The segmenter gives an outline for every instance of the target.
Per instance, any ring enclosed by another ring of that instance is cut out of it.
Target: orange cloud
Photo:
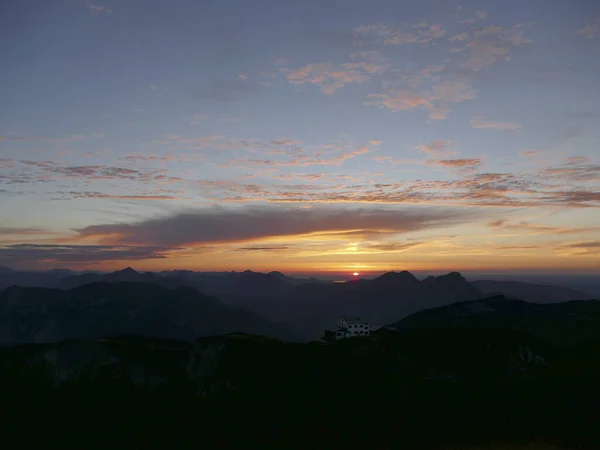
[[[523,221],[516,223],[507,222],[509,221],[502,219],[488,223],[491,228],[513,231],[521,231],[528,235],[545,234],[555,234],[559,235],[570,234],[577,234],[595,232],[600,231],[600,227],[589,227],[585,228],[569,227],[560,227],[546,226],[533,224]]]
[[[446,119],[450,111],[448,103],[458,103],[476,98],[476,91],[463,82],[457,81],[448,81],[434,85],[430,91],[415,92],[411,90],[403,89],[390,89],[383,93],[375,93],[369,95],[366,104],[380,107],[384,107],[396,112],[417,109],[424,109],[430,111],[429,118],[432,120]]]
[[[380,63],[369,61],[361,61],[357,62],[351,62],[342,64],[337,67],[327,63],[314,63],[295,69],[290,69],[285,67],[279,68],[280,72],[284,73],[289,83],[294,85],[307,84],[312,84],[320,87],[325,94],[332,94],[338,89],[342,88],[348,84],[358,84],[363,83],[369,80],[375,75],[383,73],[385,66]]]
[[[437,154],[442,153],[446,154],[448,148],[451,144],[451,141],[447,140],[437,140],[427,144],[419,144],[416,148],[423,152],[428,153],[433,153]]]

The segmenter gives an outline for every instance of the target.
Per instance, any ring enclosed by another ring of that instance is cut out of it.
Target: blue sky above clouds
[[[41,1],[27,0],[0,4],[0,103],[0,263],[17,267],[64,267],[115,268],[127,264],[145,268],[240,269],[306,271],[386,270],[391,268],[598,271],[600,190],[599,109],[600,6],[595,1],[305,1],[215,1],[151,0]]]

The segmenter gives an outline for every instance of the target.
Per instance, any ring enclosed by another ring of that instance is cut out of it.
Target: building
[[[324,339],[327,341],[336,340],[345,338],[370,335],[370,326],[368,322],[357,318],[347,319],[343,317],[339,321],[338,328],[333,331],[326,330]]]

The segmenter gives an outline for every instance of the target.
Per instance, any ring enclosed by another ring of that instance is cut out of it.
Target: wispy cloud
[[[471,124],[472,128],[481,129],[492,129],[502,131],[521,129],[521,125],[511,122],[507,122],[491,121],[482,116],[478,116],[471,119]]]
[[[87,3],[88,8],[93,11],[97,13],[103,13],[107,14],[108,13],[112,13],[113,11],[103,6],[90,3]]]
[[[600,37],[600,17],[585,24],[577,30],[577,34],[582,35],[589,39],[592,39]]]
[[[520,156],[525,157],[533,157],[538,156],[542,153],[540,151],[536,150],[524,150],[520,152]]]
[[[435,160],[431,163],[441,166],[448,167],[467,167],[471,168],[482,165],[483,161],[479,158],[474,158],[466,159],[449,159]]]
[[[19,266],[23,264],[29,264],[34,260],[38,266],[68,263],[101,263],[109,261],[123,261],[157,259],[165,259],[169,252],[177,249],[170,247],[148,246],[77,245],[61,244],[35,244],[25,243],[10,245],[0,246],[0,262],[10,266]]]
[[[219,165],[219,167],[243,167],[254,166],[277,167],[299,167],[318,166],[322,165],[327,166],[338,166],[349,160],[368,153],[373,149],[371,148],[380,144],[376,141],[365,146],[358,146],[335,144],[328,144],[317,146],[312,146],[298,147],[294,141],[271,141],[266,143],[246,141],[245,144],[248,148],[256,147],[264,151],[266,150],[270,155],[277,156],[281,155],[281,157],[276,159],[236,158],[229,159],[226,163]]]
[[[532,41],[525,37],[525,29],[524,25],[517,25],[513,27],[507,28],[494,25],[472,31],[468,39],[462,41],[466,42],[465,48],[469,54],[469,56],[464,65],[467,70],[477,72],[488,68],[500,59],[509,60],[512,52],[517,48],[530,43]]]
[[[453,153],[448,151],[452,143],[448,140],[437,140],[427,144],[419,144],[416,148],[423,152],[430,154],[441,155],[446,155]]]
[[[560,251],[566,251],[573,254],[577,256],[593,256],[600,255],[600,241],[580,241],[561,245],[555,248]]]
[[[361,61],[359,62],[348,62],[337,66],[327,63],[317,63],[309,64],[299,68],[293,69],[284,67],[279,69],[285,76],[289,83],[293,85],[312,84],[320,87],[325,94],[331,94],[349,84],[359,84],[370,80],[373,76],[382,74],[384,69],[383,66],[374,62]]]
[[[133,195],[107,194],[109,193],[82,191],[60,191],[53,194],[53,199],[56,200],[87,199],[97,199],[120,200],[145,201],[157,201],[176,200],[180,197],[173,195],[145,194]]]
[[[167,92],[170,91],[170,87],[169,89],[168,87],[155,84],[152,84],[149,86],[150,90],[155,91]]]
[[[462,81],[447,81],[434,85],[428,90],[412,90],[392,88],[382,93],[375,93],[368,96],[367,104],[389,109],[393,111],[406,111],[422,109],[429,111],[429,118],[432,120],[446,119],[450,111],[449,104],[462,102],[474,99],[477,93],[475,90]]]
[[[585,228],[573,227],[562,227],[548,226],[533,224],[525,221],[515,222],[511,222],[505,219],[501,219],[488,223],[491,228],[516,232],[527,235],[548,234],[560,235],[571,234],[576,234],[598,232],[600,231],[600,227],[589,227]]]
[[[383,24],[362,25],[355,29],[359,36],[374,37],[377,41],[387,45],[401,45],[410,44],[429,45],[442,38],[446,35],[446,31],[441,24],[428,24],[424,22],[420,22],[415,24],[399,27]]]

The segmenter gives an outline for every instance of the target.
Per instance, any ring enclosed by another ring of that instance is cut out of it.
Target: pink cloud
[[[88,8],[93,11],[99,13],[112,13],[113,11],[105,7],[98,5],[96,5],[91,3],[87,3]]]
[[[520,156],[525,157],[532,157],[537,156],[541,154],[541,152],[537,150],[525,150],[520,152]]]
[[[471,159],[462,159],[440,160],[434,160],[433,162],[434,164],[446,167],[473,167],[481,165],[484,162],[479,158],[473,158]]]
[[[589,39],[593,39],[599,37],[600,37],[600,16],[592,22],[587,23],[577,30],[577,34],[582,35]]]

